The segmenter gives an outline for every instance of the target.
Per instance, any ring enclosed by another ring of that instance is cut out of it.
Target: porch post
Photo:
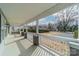
[[[38,36],[39,30],[39,20],[36,20],[36,26],[35,30],[36,28],[36,33],[37,34],[33,35],[33,44],[35,45],[39,45],[39,34]]]
[[[70,48],[70,56],[79,56],[79,49],[78,49],[71,47]]]
[[[0,36],[1,38],[1,23],[0,25]],[[0,15],[0,23],[1,21],[1,13]],[[0,38],[0,43],[1,43],[1,39]]]
[[[27,38],[27,30],[28,32],[27,28],[27,24],[25,24],[24,36],[24,38],[28,39]]]
[[[38,36],[39,30],[39,26],[38,25],[39,21],[37,19],[36,21],[36,33]]]

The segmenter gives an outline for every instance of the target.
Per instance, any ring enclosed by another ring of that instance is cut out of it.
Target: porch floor
[[[34,46],[33,43],[32,43],[27,39],[23,39],[25,38],[19,35],[8,35],[8,36],[5,40],[5,48],[3,53],[2,56],[54,56],[54,54],[52,54],[47,51],[41,47],[39,46]]]

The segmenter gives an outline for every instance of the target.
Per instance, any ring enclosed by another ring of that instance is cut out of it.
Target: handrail
[[[63,37],[62,36],[55,36],[55,35],[52,35],[52,36],[46,36],[46,35],[39,34],[39,36],[43,36],[43,37],[50,38],[51,40],[52,38],[59,38],[54,40],[59,40],[59,41],[66,41],[66,42],[75,42],[75,43],[79,43],[79,40],[77,40],[73,38]],[[59,39],[60,38],[60,39]]]
[[[79,50],[79,43],[69,42],[70,46]]]
[[[54,40],[62,41],[71,42],[79,43],[79,40],[72,38],[65,37],[54,35],[50,36],[42,35],[44,34],[39,34],[37,35],[41,36],[52,39],[53,40],[52,38],[59,38]],[[36,33],[27,32],[35,35]]]
[[[72,50],[70,49],[73,48],[76,50],[79,50],[79,40],[75,40],[74,38],[70,38],[58,36],[53,35],[51,36],[47,36],[42,34],[38,34],[39,38],[39,45],[43,46],[52,51],[60,55],[71,55],[72,51],[71,53]],[[35,33],[28,32],[28,33],[34,35],[38,35]],[[32,39],[29,39],[33,41],[33,37],[32,35]]]
[[[78,49],[79,49],[78,46],[79,48],[79,40],[72,38],[64,37],[52,35],[53,36],[48,36],[41,34],[37,34],[40,36],[47,38],[49,38],[49,40],[54,40],[66,42],[72,47]],[[37,33],[35,33],[27,32],[34,35]],[[56,39],[51,39],[54,38]]]

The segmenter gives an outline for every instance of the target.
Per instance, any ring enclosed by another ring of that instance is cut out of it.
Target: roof
[[[13,24],[18,25],[20,25],[26,23],[28,23],[32,21],[37,20],[39,19],[47,16],[59,11],[67,7],[72,5],[73,4],[65,3],[58,3],[60,4],[56,3],[2,3],[1,2],[0,7],[5,15],[8,21],[11,25],[15,25]]]

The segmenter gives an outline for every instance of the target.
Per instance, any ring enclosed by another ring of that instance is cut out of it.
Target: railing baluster
[[[71,47],[69,42],[71,41],[71,42],[77,42],[77,41],[74,40],[73,39],[71,40],[71,39],[68,39],[66,40],[66,38],[63,38],[64,37],[52,36],[51,38],[50,36],[41,35],[39,34],[39,45],[45,46],[44,47],[48,48],[49,50],[56,52],[57,54],[59,54],[59,55],[71,55],[71,52],[73,52],[72,50],[74,49],[71,49]],[[30,36],[30,39],[29,40],[33,42],[33,35],[34,35],[34,33],[29,33]],[[76,50],[76,52],[79,51],[79,49],[78,50]],[[79,55],[79,53],[76,54]],[[68,42],[68,40],[70,41]],[[28,34],[27,34],[28,35]],[[28,37],[28,36],[27,36]],[[65,39],[65,40],[64,40]],[[78,42],[79,42],[79,41]]]
[[[58,40],[55,40],[55,39],[52,38],[52,39],[43,36],[40,36],[41,38],[40,38],[40,45],[42,45],[53,51],[56,51],[57,53],[61,55],[69,55],[69,48],[68,47],[70,46],[66,42],[63,42],[63,41],[58,41]],[[52,40],[52,39],[54,39]]]

